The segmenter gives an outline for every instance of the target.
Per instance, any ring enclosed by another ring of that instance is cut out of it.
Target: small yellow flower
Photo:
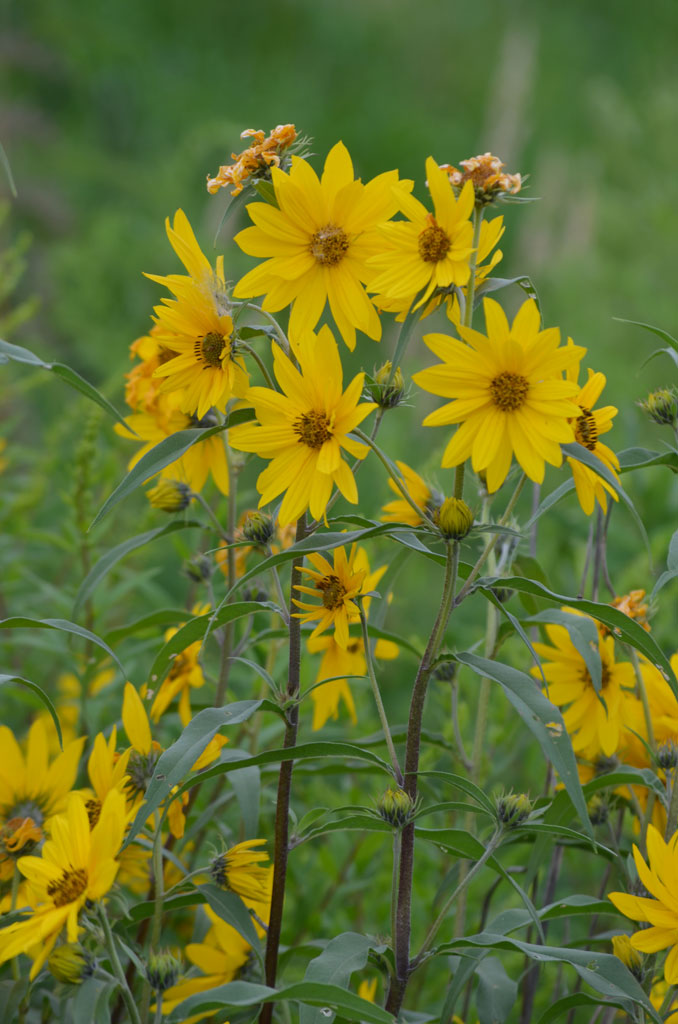
[[[563,459],[561,443],[574,441],[575,437],[571,423],[581,412],[574,398],[579,389],[575,383],[562,379],[562,372],[580,361],[586,350],[576,346],[559,346],[560,332],[556,327],[541,331],[539,310],[533,300],[525,301],[510,326],[500,305],[492,299],[484,299],[487,336],[464,326],[457,327],[464,341],[440,334],[425,335],[424,342],[444,362],[412,375],[415,382],[426,391],[453,400],[425,418],[424,426],[460,424],[443,455],[442,467],[457,466],[470,457],[475,472],[485,471],[489,493],[496,491],[506,479],[514,454],[527,476],[536,482],[543,482],[546,462],[559,467]]]
[[[210,868],[210,874],[216,884],[247,899],[265,902],[270,901],[271,871],[267,868],[260,865],[269,860],[268,853],[258,848],[266,844],[266,839],[254,839],[239,843],[213,859]]]
[[[424,511],[432,511],[432,506],[437,504],[437,497],[425,481],[410,467],[402,461],[396,460],[396,465],[402,475],[406,489],[415,503]],[[424,515],[417,516],[412,507],[402,496],[392,479],[389,476],[388,485],[397,497],[382,507],[381,521],[390,522],[406,523],[414,527],[421,525],[424,521]]]
[[[193,495],[189,486],[173,479],[161,478],[157,484],[146,492],[146,496],[151,506],[157,509],[170,513],[174,513],[185,510],[191,502]]]
[[[618,410],[612,406],[594,409],[607,380],[602,373],[595,373],[589,368],[587,382],[573,399],[580,408],[580,413],[572,422],[576,441],[594,454],[607,468],[618,483],[619,462],[614,452],[599,440],[600,435],[609,431],[612,427],[612,421]],[[604,512],[607,507],[607,494],[611,495],[614,500],[618,502],[618,496],[614,488],[592,469],[569,456],[567,460],[572,472],[578,498],[584,514],[591,515],[597,502]],[[577,382],[579,368],[569,367],[568,372],[568,379]]]
[[[247,399],[254,407],[259,425],[244,424],[229,431],[229,443],[236,449],[255,453],[272,462],[258,477],[257,488],[261,495],[260,506],[266,505],[285,491],[278,517],[281,527],[297,521],[308,507],[316,519],[324,515],[335,484],[348,502],[357,503],[358,494],[354,476],[344,459],[342,449],[355,458],[364,458],[368,451],[365,445],[348,436],[376,406],[372,403],[359,403],[365,375],[359,372],[343,392],[343,373],[337,345],[329,329],[323,326],[316,337],[309,331],[296,346],[299,371],[278,346],[274,346],[274,372],[284,394],[262,387],[252,387],[247,394]]]
[[[322,554],[314,553],[308,556],[314,568],[302,567],[301,571],[309,576],[314,585],[310,587],[295,583],[295,589],[306,595],[321,598],[321,603],[307,603],[294,599],[294,604],[303,611],[294,614],[305,623],[319,620],[311,635],[311,640],[333,625],[335,641],[345,651],[349,641],[349,621],[359,621],[361,611],[353,599],[363,592],[366,573],[366,568],[356,569],[357,546],[353,544],[348,558],[344,547],[335,549],[332,565]]]
[[[372,1003],[375,1001],[378,979],[376,978],[362,980],[357,991],[358,996]]]
[[[156,723],[175,698],[179,695],[179,715],[184,728],[192,718],[191,703],[191,691],[202,687],[205,682],[204,674],[198,659],[201,651],[201,641],[195,641],[173,659],[170,670],[158,689],[151,707],[150,718]],[[176,628],[165,631],[164,641],[169,641],[178,631]],[[210,609],[208,606],[195,613],[201,614]]]
[[[670,947],[664,966],[664,977],[669,986],[678,983],[678,832],[667,843],[653,825],[649,824],[647,830],[647,846],[649,865],[644,860],[637,846],[633,845],[633,856],[641,883],[649,893],[649,897],[642,897],[620,892],[609,893],[608,897],[618,910],[632,920],[647,923],[651,926],[635,932],[630,938],[630,944],[637,951],[653,954]]]

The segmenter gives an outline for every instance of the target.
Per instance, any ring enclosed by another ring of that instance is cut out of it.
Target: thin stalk
[[[162,998],[161,993],[156,993],[156,1009],[154,1019],[154,1024],[161,1024],[163,1019],[162,1004]]]
[[[256,304],[246,301],[246,302],[235,304],[244,308],[248,308],[256,312],[269,322],[274,329],[279,342],[283,350],[286,354],[290,354],[290,346],[289,341],[276,319],[268,312]]]
[[[593,518],[590,522],[585,556],[585,560],[579,590],[577,595],[580,599],[584,597],[593,547],[593,541],[594,525]]]
[[[141,1018],[133,996],[128,984],[116,950],[113,936],[104,905],[100,901],[97,906],[99,919],[102,925],[114,974],[120,986],[121,994],[127,1008],[132,1024],[141,1024]]]
[[[150,942],[150,951],[157,951],[162,932],[162,920],[164,897],[163,844],[162,840],[161,817],[160,811],[155,812],[155,832],[152,855],[154,888],[154,909]]]
[[[476,280],[477,255],[484,210],[484,206],[476,206],[474,213],[474,229],[472,245],[473,247],[469,262],[470,270],[470,277],[467,287],[466,304],[464,320],[464,325],[470,327],[472,323],[474,308]]]
[[[389,725],[374,668],[371,645],[367,627],[367,620],[361,603],[360,613],[364,650],[368,674],[389,753],[395,776],[398,785],[402,786],[403,778],[402,773],[392,738]]]
[[[497,829],[492,836],[483,854],[471,869],[459,883],[453,892],[447,899],[437,917],[427,932],[419,952],[412,962],[413,969],[420,964],[428,951],[435,936],[445,920],[449,910],[459,895],[481,869],[500,844],[503,830]]]
[[[603,548],[603,522],[602,511],[599,506],[596,506],[595,530],[592,587],[591,599],[597,602],[599,589],[602,566]]]
[[[223,705],[227,689],[231,666],[231,657],[235,627],[235,622],[231,621],[224,627],[221,652],[219,675],[215,696],[215,708]],[[227,438],[223,438],[228,468],[229,486],[227,524],[227,533],[232,540],[235,533],[237,517],[237,497],[236,486],[237,478],[229,451]],[[229,593],[233,591],[236,581],[236,550],[231,543],[227,550],[227,558]],[[227,595],[227,601],[233,600]]]
[[[259,368],[263,375],[267,385],[272,391],[277,391],[278,389],[265,364],[261,357],[254,348],[239,338],[238,343],[238,348],[244,349],[252,358]]]
[[[391,368],[386,383],[386,387],[390,386],[401,363],[408,345],[414,325],[420,320],[419,312],[410,307],[401,325],[391,362]],[[376,436],[386,409],[381,405],[376,415],[371,437]],[[413,300],[413,307],[417,301]]]
[[[649,701],[645,684],[642,674],[637,652],[635,648],[627,645],[635,674],[639,693],[643,707],[644,717],[648,735],[648,742],[653,753],[656,753],[657,747]]]
[[[389,460],[372,438],[368,436],[357,427],[351,432],[369,446],[375,453],[384,466],[388,474],[395,484],[402,496],[413,509],[419,518],[423,519],[430,525],[437,529],[434,522],[424,509],[417,505],[414,501],[400,478],[394,473]]]
[[[197,499],[207,514],[219,537],[228,543],[232,543],[233,538],[226,533],[223,529],[210,505],[200,493],[196,492],[191,492],[192,498]]]
[[[278,957],[284,904],[289,846],[289,813],[293,760],[280,763],[275,825],[274,864],[271,901],[265,960],[265,981],[271,987],[275,987],[277,974]],[[288,748],[296,745],[298,726],[298,705],[297,700],[300,684],[301,640],[301,620],[292,616],[293,609],[292,600],[294,584],[303,563],[303,554],[292,562],[289,614],[289,656],[286,695],[290,703],[288,711],[283,747]],[[266,1003],[262,1008],[259,1024],[271,1024],[273,1008],[273,1003]],[[304,513],[297,523],[296,540],[298,544],[306,535],[306,517]]]
[[[676,769],[673,769],[671,776],[671,792],[665,837],[667,843],[673,835],[678,825],[678,781]]]
[[[398,884],[400,863],[401,843],[401,834],[400,830],[394,830],[393,841],[393,859],[392,874],[391,897],[391,942],[394,947],[397,928],[397,914]]]
[[[454,602],[456,608],[468,595],[474,582],[497,544],[500,534],[496,533],[486,547],[474,565],[468,577],[456,596]],[[498,525],[505,525],[511,514],[516,504],[527,478],[523,473],[506,508],[505,512],[500,519]]]
[[[454,593],[457,575],[459,555],[459,542],[448,543],[445,576],[439,611],[415,678],[411,701],[406,744],[404,789],[412,800],[416,802],[421,734],[424,707],[428,684],[441,641],[454,604]],[[415,832],[414,823],[410,822],[402,831],[401,853],[394,948],[395,960],[395,975],[392,979],[386,1003],[386,1010],[397,1016],[400,1011],[411,971],[410,962],[411,908]]]
[[[282,617],[286,627],[289,627],[290,619],[289,613],[286,606],[286,601],[277,567],[274,566],[271,570],[271,575],[273,579],[280,606]]]

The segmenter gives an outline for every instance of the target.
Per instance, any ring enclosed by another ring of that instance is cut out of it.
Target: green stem
[[[102,925],[114,974],[120,986],[122,996],[130,1016],[131,1024],[142,1024],[138,1009],[126,980],[115,946],[114,939],[103,902],[99,902],[97,906],[99,918]]]
[[[656,753],[657,746],[649,701],[645,684],[642,674],[638,656],[636,649],[627,645],[635,674],[639,693],[643,707],[644,717],[648,735],[648,742],[653,753]]]
[[[223,705],[227,689],[231,666],[231,657],[235,627],[235,622],[231,621],[224,627],[218,680],[215,697],[215,708]],[[235,535],[237,516],[237,497],[236,486],[237,478],[229,451],[227,437],[224,441],[228,469],[229,485],[227,523],[227,534],[232,539]],[[231,601],[230,595],[236,583],[236,549],[231,543],[227,550],[227,558],[229,593],[226,600]]]
[[[273,579],[280,605],[280,609],[285,626],[289,628],[290,618],[286,605],[286,601],[277,567],[274,566],[271,570],[271,574]],[[273,554],[272,553],[269,548],[269,554]]]
[[[362,631],[364,650],[369,677],[382,728],[398,785],[402,786],[403,776],[393,742],[390,730],[374,668],[371,645],[368,633],[366,617],[361,602],[360,609],[360,616]]]
[[[444,922],[448,912],[456,899],[480,870],[500,844],[502,832],[498,829],[491,838],[482,856],[461,880],[453,892],[445,902],[438,916],[429,929],[422,944],[420,951],[414,959],[412,964],[413,968],[417,967],[425,956],[440,927]]]
[[[470,278],[467,286],[466,303],[464,322],[465,326],[470,327],[472,323],[474,309],[477,259],[480,234],[484,211],[484,207],[476,206],[474,213],[474,229],[472,245],[473,249],[471,254],[469,263],[470,269]]]
[[[161,1024],[163,1019],[162,1004],[162,993],[158,992],[156,994],[156,1009],[154,1019],[154,1024]]]
[[[351,432],[371,448],[375,453],[384,466],[388,474],[395,484],[402,496],[416,513],[418,517],[424,520],[438,532],[438,528],[433,520],[424,509],[417,505],[410,495],[407,489],[399,476],[395,473],[389,460],[383,451],[377,446],[372,437],[368,436],[357,427]]]
[[[191,492],[193,498],[197,499],[207,514],[219,537],[228,543],[232,543],[232,537],[230,537],[226,534],[209,504],[199,492]]]
[[[244,308],[248,308],[256,312],[266,319],[274,328],[277,337],[284,352],[289,355],[290,351],[290,345],[287,337],[275,318],[268,312],[259,306],[246,300],[245,302],[234,304]]]
[[[397,909],[398,889],[401,843],[401,830],[394,830],[393,839],[393,860],[392,875],[391,898],[391,942],[393,947],[395,947],[395,939],[397,927]]]
[[[671,773],[671,794],[669,806],[665,836],[667,843],[675,832],[678,825],[678,785],[677,770],[674,768]]]
[[[161,817],[160,811],[155,812],[155,832],[152,855],[154,886],[154,909],[150,943],[151,952],[157,951],[162,932],[162,919],[164,898],[163,844],[162,840]]]
[[[254,348],[239,338],[238,343],[238,347],[247,351],[259,368],[269,388],[274,391],[278,390],[274,381],[261,357]]]

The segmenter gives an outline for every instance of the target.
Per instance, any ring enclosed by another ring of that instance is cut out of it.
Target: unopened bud
[[[394,408],[402,402],[404,394],[404,378],[399,366],[393,372],[391,361],[387,361],[375,372],[374,382],[368,385],[368,390],[374,402],[384,409]]]
[[[394,789],[388,788],[378,802],[378,810],[381,817],[395,828],[401,829],[412,820],[414,805],[409,795],[403,789]]]
[[[242,527],[242,534],[245,539],[257,545],[264,545],[269,542],[274,533],[274,525],[271,517],[262,513],[254,511],[248,514]]]
[[[609,812],[609,806],[604,797],[599,794],[594,794],[587,806],[590,820],[593,825],[598,825],[603,824],[607,821]]]
[[[518,827],[529,815],[532,809],[532,803],[529,797],[525,794],[515,794],[509,793],[499,797],[496,804],[498,819],[506,826],[510,828]]]
[[[433,675],[438,680],[451,682],[455,679],[457,671],[457,662],[452,660],[447,661],[443,661],[436,665]]]
[[[166,950],[159,953],[150,955],[146,970],[148,982],[156,992],[163,992],[177,983],[180,970],[180,963],[178,959]]]
[[[652,420],[660,425],[674,425],[678,417],[678,399],[674,388],[660,388],[649,394],[646,400],[637,404],[647,413]]]
[[[206,555],[198,554],[184,564],[184,570],[187,576],[195,582],[202,583],[211,577],[213,570],[213,563]]]
[[[91,956],[78,944],[63,944],[54,948],[48,959],[48,968],[51,974],[59,981],[66,984],[79,984],[93,973],[94,962]]]
[[[669,739],[658,747],[656,755],[656,760],[658,767],[666,771],[675,769],[678,764],[678,748],[673,740]]]
[[[161,479],[156,486],[146,492],[146,496],[151,506],[169,513],[174,513],[184,510],[191,502],[193,495],[189,486],[181,482],[168,479]]]
[[[612,940],[613,952],[616,957],[621,960],[636,978],[641,978],[643,971],[643,959],[640,953],[632,947],[630,937],[626,934],[613,936]]]
[[[473,525],[473,514],[469,506],[461,499],[450,497],[445,500],[440,508],[438,515],[438,525],[443,536],[449,539],[460,540],[469,533]]]

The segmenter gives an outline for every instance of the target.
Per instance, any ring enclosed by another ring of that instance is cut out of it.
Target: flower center
[[[340,579],[335,575],[328,575],[316,582],[316,588],[322,592],[322,599],[324,607],[331,611],[338,609],[342,604],[347,591]]]
[[[601,665],[601,691],[605,690],[611,681],[611,673],[608,665],[603,661]],[[590,675],[587,669],[583,669],[582,674],[583,680],[593,688],[593,683]]]
[[[598,438],[598,428],[594,416],[590,410],[582,407],[582,414],[575,420],[575,437],[578,442],[591,451],[595,451]]]
[[[310,243],[310,252],[318,264],[326,266],[335,266],[344,258],[348,251],[350,243],[347,235],[342,229],[332,224],[327,224],[312,235]]]
[[[430,218],[431,224],[419,234],[418,243],[419,254],[424,262],[428,262],[435,263],[445,258],[451,246],[451,240],[447,234],[435,221],[432,216]]]
[[[213,367],[217,368],[221,367],[221,356],[226,343],[223,335],[216,332],[210,332],[203,337],[197,339],[194,345],[194,354],[197,359]]]
[[[350,640],[347,646],[347,652],[353,655],[357,654],[360,650],[361,646],[361,640],[354,639]]]
[[[175,657],[172,663],[172,666],[168,674],[168,679],[174,681],[189,670],[190,664],[188,656],[183,652]]]
[[[131,795],[135,796],[139,793],[144,793],[148,782],[153,775],[159,754],[158,750],[153,749],[147,754],[133,749],[128,762],[126,787]]]
[[[490,392],[494,404],[503,411],[513,411],[521,407],[524,403],[529,390],[529,381],[522,375],[506,371],[495,377],[490,384]]]
[[[299,436],[300,442],[315,450],[320,449],[324,443],[333,437],[330,418],[323,412],[311,411],[300,416],[293,424],[293,429]]]
[[[96,798],[92,798],[86,801],[86,809],[89,821],[90,830],[93,829],[99,820],[102,804],[101,806],[101,801]]]
[[[47,893],[52,899],[57,908],[73,902],[85,891],[87,884],[87,874],[84,868],[78,868],[64,871],[60,879],[50,882],[47,887]]]

